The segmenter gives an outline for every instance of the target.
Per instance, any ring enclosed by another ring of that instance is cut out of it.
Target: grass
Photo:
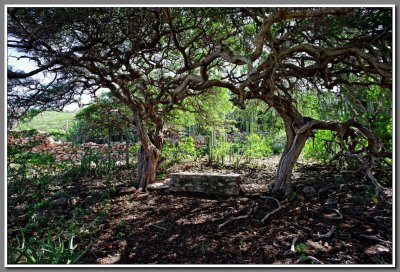
[[[66,132],[71,125],[74,121],[74,118],[76,113],[66,112],[47,111],[38,115],[28,122],[19,124],[16,128],[18,130],[25,130],[36,129],[40,131],[49,133],[50,132]]]

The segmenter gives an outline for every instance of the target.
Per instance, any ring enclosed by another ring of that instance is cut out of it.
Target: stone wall
[[[111,156],[118,161],[124,162],[126,154],[125,152],[126,148],[125,143],[112,143],[111,150],[109,149],[108,144],[97,144],[91,142],[79,145],[73,145],[72,143],[59,141],[54,141],[52,137],[48,137],[45,133],[40,133],[36,135],[24,137],[15,132],[8,132],[7,143],[8,145],[21,146],[21,147],[28,146],[32,146],[27,152],[47,154],[54,156],[56,161],[68,161],[74,163],[80,163],[85,153],[88,153],[88,149],[92,149],[94,153],[98,153],[102,159],[107,159],[109,151],[111,152]],[[130,146],[134,146],[133,142]]]
[[[195,192],[216,194],[229,195],[239,195],[240,175],[238,174],[209,173],[200,173],[182,172],[180,173],[173,173],[171,176],[171,180],[169,186],[171,191],[175,191],[178,192],[180,191]]]

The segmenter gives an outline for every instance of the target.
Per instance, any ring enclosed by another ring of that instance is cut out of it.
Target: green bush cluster
[[[309,139],[306,143],[302,154],[304,158],[309,159],[315,159],[319,161],[326,161],[330,159],[332,155],[339,151],[339,145],[334,140],[332,132],[324,130],[320,130],[315,132],[313,137]]]
[[[244,141],[236,141],[228,142],[227,140],[226,133],[220,133],[219,137],[215,136],[216,132],[212,132],[209,141],[208,146],[208,159],[211,163],[213,161],[224,165],[226,161],[229,161],[237,167],[244,161],[249,162],[254,159],[264,157],[273,154],[272,146],[269,140],[261,135],[256,133],[251,133],[247,134]]]
[[[165,158],[164,167],[168,167],[176,163],[195,160],[198,156],[198,152],[195,146],[193,137],[189,136],[187,137],[181,138],[176,142],[166,142],[163,146],[161,154]]]

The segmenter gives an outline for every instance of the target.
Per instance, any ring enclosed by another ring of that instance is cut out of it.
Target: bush
[[[198,155],[196,148],[194,144],[194,140],[191,136],[179,139],[179,141],[175,143],[171,142],[166,142],[162,149],[162,155],[166,160],[165,165],[167,167],[175,163],[178,163],[186,161],[191,161],[196,159]]]
[[[307,159],[315,159],[321,161],[326,161],[334,154],[339,150],[338,144],[334,143],[332,140],[332,132],[325,130],[318,130],[315,134],[314,138],[308,139],[302,152],[303,157]]]
[[[52,129],[47,132],[47,134],[48,136],[53,138],[53,139],[57,141],[60,140],[65,140],[66,136],[66,132],[62,130],[56,129]]]
[[[264,157],[272,154],[272,150],[270,145],[269,144],[266,140],[261,138],[258,134],[252,133],[248,135],[247,134],[246,138],[244,154],[250,159]]]
[[[285,131],[281,129],[273,133],[274,134],[269,136],[271,137],[267,137],[267,141],[272,150],[272,154],[280,154],[283,152],[286,142],[286,138]]]

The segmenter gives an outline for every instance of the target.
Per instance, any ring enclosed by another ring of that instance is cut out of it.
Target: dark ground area
[[[173,193],[167,189],[150,192],[146,194],[118,193],[121,186],[127,186],[127,181],[135,179],[126,170],[118,172],[112,183],[118,188],[104,199],[105,181],[100,179],[88,178],[62,185],[68,196],[67,202],[42,208],[39,213],[45,218],[41,223],[41,230],[56,228],[56,222],[72,220],[78,211],[82,211],[79,223],[82,233],[78,246],[84,249],[90,243],[89,236],[93,238],[91,248],[78,262],[89,264],[278,264],[314,263],[305,256],[312,256],[325,264],[392,264],[392,190],[387,189],[376,199],[373,187],[358,177],[346,176],[328,166],[307,163],[297,165],[293,179],[294,192],[288,200],[282,195],[275,196],[285,207],[270,217],[263,225],[259,220],[277,207],[275,202],[255,196],[244,195],[235,197],[217,196],[192,193]],[[214,171],[242,173],[244,177],[243,182],[265,184],[273,181],[277,160],[272,159],[256,167],[245,167],[238,170],[196,163],[178,165],[167,172],[186,171]],[[19,226],[24,225],[24,205],[9,207],[9,218],[8,233],[9,239],[19,234]],[[219,229],[217,226],[233,216],[245,215],[254,202],[258,204],[258,209],[247,218],[231,221]],[[326,234],[334,225],[336,229],[331,238],[318,238],[318,234]],[[315,187],[316,193],[308,194],[302,193],[305,186]],[[337,215],[330,209],[337,209],[343,216],[342,220],[329,218]],[[291,251],[292,240],[297,237],[295,252]],[[90,223],[96,221],[96,225],[90,229]]]

